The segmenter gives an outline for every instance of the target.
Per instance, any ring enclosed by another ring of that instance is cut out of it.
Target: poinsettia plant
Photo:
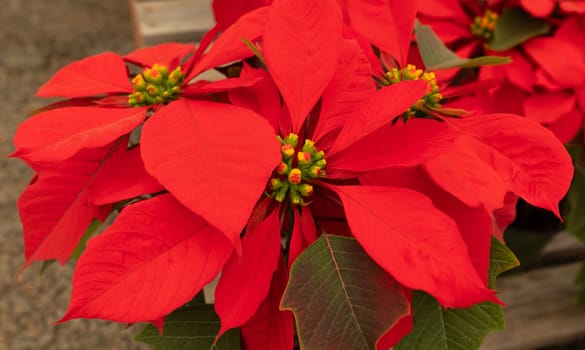
[[[419,19],[434,30],[448,47],[464,57],[475,57],[488,53],[494,55],[509,55],[513,60],[512,64],[493,67],[482,67],[476,71],[452,69],[445,73],[449,78],[458,75],[468,81],[493,82],[492,88],[477,92],[469,103],[486,112],[509,112],[523,115],[549,128],[570,149],[575,165],[575,176],[569,193],[563,203],[564,211],[564,227],[585,243],[585,224],[582,214],[585,202],[585,183],[583,153],[585,148],[583,128],[585,124],[585,27],[585,2],[556,0],[537,1],[515,0],[495,0],[480,2],[457,0],[442,1],[420,0],[419,5]],[[585,266],[579,279],[585,293]]]
[[[495,276],[518,263],[503,242],[502,231],[513,219],[517,197],[559,215],[558,204],[570,185],[573,171],[570,157],[556,135],[535,121],[510,113],[486,113],[468,102],[483,84],[459,85],[433,69],[460,69],[510,61],[500,57],[464,58],[437,44],[438,38],[419,23],[413,43],[417,4],[394,1],[320,0],[230,1],[213,1],[217,24],[197,45],[171,43],[136,50],[124,56],[109,52],[89,57],[62,68],[38,90],[37,96],[66,98],[38,111],[21,125],[14,138],[15,156],[25,161],[37,173],[18,201],[25,242],[25,268],[36,261],[77,259],[70,306],[59,322],[80,318],[96,318],[126,323],[151,322],[137,338],[159,349],[293,349],[296,339],[300,349],[429,349],[433,334],[440,331],[447,347],[477,348],[489,331],[503,328],[502,303],[496,295]],[[216,280],[213,306],[202,301],[202,289]],[[226,77],[216,81],[203,80],[200,74],[214,68]],[[464,338],[452,329],[462,321],[470,331]]]

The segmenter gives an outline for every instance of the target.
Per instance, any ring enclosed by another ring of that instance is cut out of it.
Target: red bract
[[[487,1],[484,6],[464,1],[452,0],[447,3],[431,0],[419,1],[419,8],[421,21],[430,25],[448,46],[464,57],[475,57],[486,53],[491,54],[510,55],[513,63],[497,67],[480,67],[479,79],[496,79],[501,82],[488,93],[479,94],[481,105],[486,112],[504,112],[524,115],[550,128],[562,142],[567,142],[574,138],[583,127],[585,111],[577,101],[585,86],[585,50],[581,39],[585,33],[583,16],[575,13],[581,13],[585,7],[579,3],[567,1],[513,1]],[[495,29],[498,25],[499,16],[506,11],[521,17],[526,21],[530,21],[530,14],[539,18],[534,20],[552,35],[532,37],[520,42],[503,52],[495,52],[489,49],[489,45],[494,39]],[[559,10],[553,16],[552,11],[558,2]],[[560,54],[566,59],[557,60]],[[571,62],[569,67],[562,62]],[[529,13],[522,12],[521,8]]]

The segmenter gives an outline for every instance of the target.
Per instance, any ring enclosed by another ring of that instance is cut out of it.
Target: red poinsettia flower
[[[247,124],[247,117],[238,110],[233,113],[229,106],[204,101],[214,93],[255,83],[237,78],[214,82],[200,81],[190,82],[198,73],[215,65],[252,55],[239,39],[223,38],[224,47],[219,46],[200,58],[193,45],[179,44],[165,44],[151,48],[139,49],[123,57],[113,53],[99,54],[71,64],[58,71],[36,94],[43,97],[67,97],[72,99],[51,106],[22,123],[15,136],[16,156],[27,162],[40,174],[19,199],[19,207],[24,227],[26,266],[36,260],[57,259],[63,263],[68,259],[92,218],[104,219],[104,202],[93,202],[88,199],[90,189],[109,161],[127,158],[144,168],[143,161],[149,169],[149,174],[159,175],[159,158],[176,158],[178,153],[157,136],[160,131],[151,132],[152,128],[162,128],[174,140],[181,139],[181,134],[197,129],[196,135],[214,140],[222,124],[234,127],[238,125],[255,126],[254,120]],[[215,223],[228,234],[237,238],[248,216],[233,215],[233,223],[217,217],[207,219]],[[217,194],[201,191],[177,195],[188,206],[202,206],[201,196],[210,196],[221,202],[225,201]],[[158,118],[158,112],[176,108],[173,105],[187,99],[200,101],[191,105],[185,114],[163,119]],[[175,183],[164,176],[153,181],[149,176],[131,173],[138,178],[149,180],[143,185],[149,190],[162,187],[174,191]],[[140,149],[120,155],[127,152],[122,146],[129,141],[124,138],[141,126]],[[227,170],[213,165],[225,161],[229,154],[218,154],[209,160],[207,154],[201,153],[205,163],[219,171]],[[236,135],[230,138],[226,136],[218,141],[221,147],[245,146]],[[125,62],[138,64],[145,69],[140,73],[130,76]],[[191,167],[183,169],[188,176],[202,174],[202,169]],[[267,168],[272,169],[271,157],[257,159],[261,163],[271,163]],[[202,138],[187,137],[191,142],[202,143]],[[140,182],[131,194],[142,191]],[[262,148],[268,144],[257,144],[249,149]],[[181,60],[190,53],[194,55],[181,64]],[[266,139],[269,145],[275,142],[270,135]],[[248,26],[249,34],[253,36],[254,26]],[[240,202],[249,201],[242,195]],[[185,143],[177,147],[192,147]],[[60,205],[53,206],[56,199]],[[218,120],[217,115],[226,116]],[[253,206],[255,198],[248,205]]]
[[[512,64],[495,67],[480,67],[479,79],[496,79],[501,82],[497,88],[493,89],[487,94],[480,94],[481,99],[477,102],[481,103],[485,111],[514,113],[524,115],[549,127],[564,142],[571,140],[583,126],[584,113],[579,100],[582,93],[585,80],[585,51],[580,39],[584,34],[583,16],[576,15],[552,17],[552,8],[558,4],[561,13],[579,12],[579,5],[573,2],[543,1],[497,1],[487,2],[482,6],[476,3],[455,0],[446,2],[427,0],[419,2],[420,19],[425,23],[430,24],[447,45],[465,57],[475,57],[485,53],[492,54],[509,55],[512,59]],[[520,43],[504,52],[490,51],[487,45],[494,39],[495,29],[502,11],[513,12],[527,21],[537,21],[544,29],[548,28],[554,35],[536,37]],[[560,64],[557,58],[560,52],[571,64],[570,68]],[[544,19],[531,19],[530,14]],[[527,11],[518,10],[518,6]],[[451,70],[450,75],[457,72]]]

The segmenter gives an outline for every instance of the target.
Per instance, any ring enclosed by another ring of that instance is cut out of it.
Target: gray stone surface
[[[0,282],[0,350],[75,349],[144,349],[131,340],[140,325],[126,329],[126,325],[102,321],[73,320],[62,325],[53,325],[64,313],[69,301],[72,266],[52,266],[43,277],[38,276],[39,266],[34,265],[21,275],[18,283],[15,277],[24,260],[20,225],[15,201],[33,174],[18,160],[4,158],[13,151],[11,139],[19,123],[27,118],[27,113],[41,106],[47,102],[33,97],[35,90],[59,68],[72,61],[93,54],[108,50],[125,53],[133,49],[131,26],[127,2],[119,0],[0,0],[0,155]]]

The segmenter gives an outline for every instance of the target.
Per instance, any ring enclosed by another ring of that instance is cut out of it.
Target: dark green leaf
[[[505,8],[496,23],[494,34],[494,38],[489,45],[489,48],[496,51],[504,51],[514,47],[522,43],[531,38],[548,33],[550,30],[550,26],[545,20],[534,18],[520,8],[517,7],[513,8]]]
[[[153,325],[146,325],[144,329],[136,336],[135,340],[149,345],[155,350],[240,350],[240,338],[238,329],[233,329],[225,333],[218,341],[216,345],[212,345],[220,328],[220,321],[212,305],[208,305],[204,303],[203,295],[201,292],[194,300],[167,316],[164,325],[164,330],[162,336]]]
[[[496,285],[496,279],[500,274],[509,270],[519,265],[519,261],[518,260],[511,250],[510,250],[501,242],[495,238],[492,237],[490,252],[490,263],[488,275],[488,284],[489,288],[495,289]]]
[[[469,350],[478,349],[487,335],[490,331],[503,329],[505,325],[504,317],[501,306],[493,303],[484,303],[475,305],[469,308],[461,309],[443,309],[433,297],[423,292],[414,292],[412,303],[414,322],[414,330],[408,335],[393,349],[398,350]],[[489,277],[489,285],[493,288],[496,278],[499,274],[516,266],[518,262],[512,252],[496,239],[492,237]]]
[[[83,252],[85,249],[87,242],[92,235],[95,234],[98,229],[102,224],[103,223],[96,219],[93,219],[89,226],[77,245],[70,258],[70,259],[77,260]]]
[[[323,235],[298,257],[292,266],[290,278],[280,307],[294,311],[297,322],[297,330],[302,350],[340,349],[367,350],[375,349],[375,344],[378,338],[401,318],[409,313],[408,302],[399,285],[369,257],[355,239],[332,235]]]
[[[417,21],[415,23],[415,31],[419,50],[422,58],[427,70],[434,70],[452,68],[471,68],[488,65],[497,65],[511,62],[510,57],[490,56],[485,56],[467,59],[468,58],[461,58],[443,44],[439,37],[435,34],[431,27],[427,25],[423,25]]]

